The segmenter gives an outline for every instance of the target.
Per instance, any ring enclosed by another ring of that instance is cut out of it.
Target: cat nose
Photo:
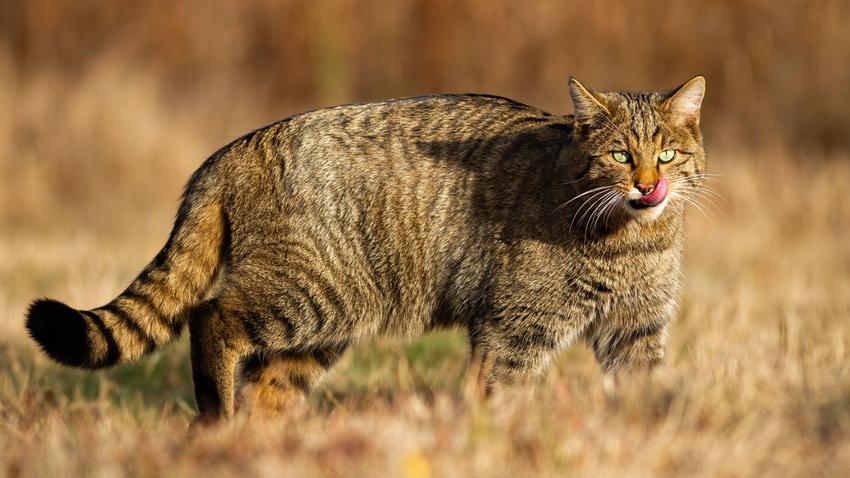
[[[655,189],[657,183],[636,183],[635,186],[643,195],[647,195],[652,193]]]

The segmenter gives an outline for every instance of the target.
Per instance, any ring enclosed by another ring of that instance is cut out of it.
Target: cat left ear
[[[668,111],[677,119],[684,123],[699,124],[700,109],[705,91],[705,80],[703,76],[697,76],[672,91],[662,105]]]
[[[604,99],[598,94],[593,92],[572,76],[569,81],[569,91],[573,103],[575,119],[577,123],[584,123],[598,115],[603,114],[608,114],[608,108],[604,103]]]

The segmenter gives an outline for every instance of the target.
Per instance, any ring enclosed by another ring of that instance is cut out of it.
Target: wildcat
[[[93,369],[131,362],[174,340],[187,322],[191,338],[192,373],[201,422],[231,417],[238,407],[277,411],[306,395],[350,345],[377,336],[413,338],[438,327],[465,327],[471,343],[470,382],[483,394],[524,382],[543,371],[556,353],[577,340],[587,341],[605,372],[659,364],[680,288],[684,204],[700,189],[705,163],[699,119],[706,81],[698,76],[669,93],[601,93],[569,80],[575,115],[556,116],[505,98],[483,95],[436,95],[334,107],[296,115],[243,136],[213,154],[190,178],[167,244],[123,293],[103,307],[81,311],[47,298],[32,302],[25,322],[31,336],[51,358],[65,365]]]

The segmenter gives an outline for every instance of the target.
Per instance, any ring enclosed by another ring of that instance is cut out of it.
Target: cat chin
[[[636,208],[631,205],[629,201],[624,201],[624,208],[629,214],[633,218],[637,221],[642,223],[646,223],[654,221],[659,218],[666,207],[670,199],[670,195],[668,194],[661,203],[657,204],[656,206],[644,208]]]

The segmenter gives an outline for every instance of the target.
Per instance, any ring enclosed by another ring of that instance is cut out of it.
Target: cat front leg
[[[639,370],[650,370],[663,362],[670,320],[665,317],[653,317],[651,318],[639,318],[631,320],[613,323],[591,328],[586,337],[589,344],[600,366],[612,378],[606,379],[610,383],[615,383],[620,372]]]
[[[470,330],[472,352],[467,375],[465,394],[468,398],[487,398],[509,391],[512,395],[521,392],[530,392],[534,381],[545,373],[554,357],[578,335],[586,322],[586,319],[571,319],[566,316],[549,315],[541,313],[530,314],[531,307],[522,307],[516,306],[516,310],[524,312],[508,317],[498,317],[478,322]]]
[[[488,399],[494,396],[515,395],[532,392],[532,382],[548,364],[554,352],[546,353],[528,350],[521,359],[511,354],[505,354],[503,350],[491,349],[486,351],[480,349],[472,353],[467,373],[464,394],[465,399],[473,403]]]

